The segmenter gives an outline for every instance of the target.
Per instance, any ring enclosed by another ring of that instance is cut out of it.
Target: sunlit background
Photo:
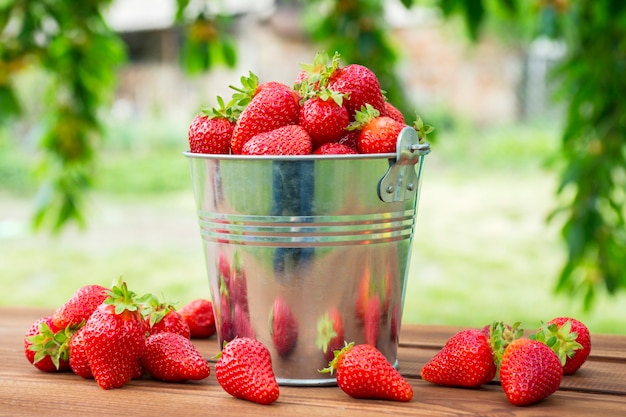
[[[626,296],[600,294],[592,310],[584,311],[581,300],[553,292],[566,255],[559,222],[548,222],[547,217],[557,206],[556,193],[563,108],[551,100],[553,87],[547,72],[564,53],[561,43],[538,37],[523,48],[508,37],[504,27],[490,27],[476,43],[469,40],[461,19],[443,19],[436,8],[415,6],[408,11],[397,1],[387,1],[384,14],[400,53],[398,71],[406,97],[423,118],[437,127],[431,153],[426,160],[404,316],[404,322],[481,326],[494,320],[521,321],[530,329],[557,315],[573,315],[586,322],[593,332],[621,333],[625,332]],[[119,0],[112,3],[104,18],[126,43],[128,57],[121,69],[111,105],[102,112],[106,127],[96,166],[95,182],[84,213],[88,226],[83,230],[72,223],[56,235],[30,228],[38,187],[34,164],[38,156],[37,140],[42,128],[38,121],[46,111],[42,98],[48,78],[44,71],[34,68],[21,72],[15,81],[26,115],[0,131],[0,305],[56,307],[80,286],[96,282],[107,286],[121,274],[135,291],[157,293],[180,305],[198,297],[210,297],[187,163],[181,152],[187,148],[187,125],[201,108],[215,104],[216,95],[230,96],[229,86],[251,70],[264,81],[274,80],[292,85],[302,63],[310,63],[320,46],[302,29],[301,2],[245,0],[223,2],[223,12],[232,18],[231,32],[238,48],[235,68],[217,65],[209,71],[190,75],[180,65],[181,31],[174,23],[175,1]]]

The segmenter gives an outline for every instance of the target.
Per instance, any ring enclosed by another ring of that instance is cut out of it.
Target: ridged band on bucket
[[[409,210],[396,212],[339,216],[253,216],[213,213],[200,210],[198,214],[201,234],[204,240],[216,242],[242,245],[304,247],[369,244],[395,241],[410,238],[413,230],[414,210]]]

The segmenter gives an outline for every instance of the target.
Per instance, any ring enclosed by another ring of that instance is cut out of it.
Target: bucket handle
[[[426,143],[419,143],[419,138],[417,133],[413,127],[405,127],[398,136],[396,148],[396,159],[390,159],[390,166],[386,173],[379,182],[378,187],[378,196],[384,202],[400,202],[414,198],[418,190],[419,178],[414,167],[420,160],[424,156],[430,153],[430,144]]]

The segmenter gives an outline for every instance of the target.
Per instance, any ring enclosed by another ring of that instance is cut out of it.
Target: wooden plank
[[[516,407],[509,404],[497,382],[475,389],[439,387],[420,380],[419,375],[420,368],[459,328],[439,326],[403,326],[402,345],[399,350],[400,370],[413,386],[415,394],[413,401],[406,403],[352,399],[336,387],[281,387],[280,399],[272,406],[262,406],[233,398],[220,388],[213,375],[202,381],[177,384],[160,382],[147,379],[133,381],[121,389],[106,391],[99,388],[93,380],[85,380],[70,373],[49,374],[38,371],[25,360],[22,346],[24,333],[37,318],[52,312],[38,309],[0,309],[0,416],[61,415],[79,415],[100,416],[118,414],[120,410],[129,410],[124,414],[145,415],[169,415],[204,416],[216,413],[223,415],[274,416],[278,417],[299,415],[326,416],[360,415],[365,417],[389,414],[400,416],[428,416],[489,415],[532,416],[558,415],[577,416],[602,415],[622,415],[626,409],[626,364],[623,360],[623,353],[626,349],[626,336],[591,337],[596,347],[596,353],[576,376],[566,377],[561,389],[544,402],[528,407]],[[193,341],[205,357],[211,357],[217,350],[217,341],[213,340]]]

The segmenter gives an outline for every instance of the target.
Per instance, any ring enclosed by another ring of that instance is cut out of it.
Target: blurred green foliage
[[[540,34],[564,41],[568,53],[553,76],[560,87],[559,99],[568,106],[559,153],[561,185],[557,193],[562,202],[551,218],[563,222],[562,235],[569,251],[556,288],[579,297],[588,308],[592,305],[597,291],[615,292],[626,287],[626,272],[622,258],[626,250],[626,228],[624,222],[626,178],[626,108],[626,2],[618,0],[402,0],[403,7],[425,6],[438,10],[447,19],[461,18],[465,23],[469,39],[479,40],[485,28],[498,28],[500,38],[523,45]],[[93,187],[103,127],[102,114],[108,103],[116,80],[116,70],[125,58],[124,45],[102,18],[102,11],[111,0],[71,2],[60,0],[0,0],[0,125],[21,115],[22,107],[16,96],[14,83],[15,75],[34,66],[43,68],[51,80],[41,99],[45,108],[37,147],[42,156],[37,172],[42,183],[33,223],[59,232],[69,221],[84,224],[83,200],[86,192]],[[384,0],[293,0],[305,7],[305,22],[312,39],[326,49],[339,51],[345,61],[365,64],[376,72],[387,95],[406,115],[409,111],[395,68],[400,56],[384,16]],[[210,1],[189,17],[189,0],[176,0],[176,23],[186,29],[180,62],[189,73],[208,71],[216,65],[233,66],[237,60],[235,43],[230,32],[230,20],[210,8]],[[21,173],[9,172],[11,178],[19,177]]]

